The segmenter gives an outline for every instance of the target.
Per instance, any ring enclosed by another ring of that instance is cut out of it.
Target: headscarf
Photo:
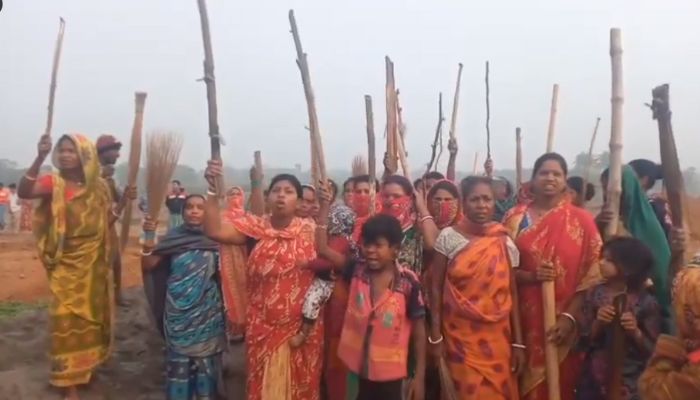
[[[455,192],[448,190],[452,194],[459,194],[459,191],[456,185],[452,182],[446,179],[435,183],[428,192],[427,196],[428,206],[430,213],[434,219],[435,223],[439,229],[442,229],[455,224],[462,219],[461,201],[458,195],[453,201],[445,202],[441,202],[439,205],[435,205],[432,200],[438,190],[442,189],[446,190],[445,186],[449,185]]]
[[[245,193],[242,187],[238,186],[233,186],[228,190],[226,194],[227,200],[227,208],[226,210],[230,217],[239,217],[245,214]],[[235,190],[239,190],[239,194],[234,194]]]
[[[342,204],[334,204],[329,210],[328,229],[327,231],[329,236],[337,236],[344,237],[349,243],[352,256],[357,258],[359,255],[359,251],[356,242],[353,238],[353,234],[357,219],[354,211],[350,208]]]
[[[656,296],[661,307],[665,318],[670,317],[670,291],[668,279],[668,271],[671,258],[670,248],[663,230],[641,186],[633,169],[627,165],[622,167],[622,183],[621,216],[625,229],[635,238],[643,242],[654,254],[655,262],[652,275]]]
[[[52,195],[51,199],[38,208],[36,214],[38,244],[41,251],[41,257],[45,266],[50,269],[60,262],[63,255],[63,248],[66,231],[66,182],[59,171],[52,173]],[[104,218],[90,223],[105,225],[97,229],[106,229],[108,208],[111,203],[109,189],[105,183],[100,177],[100,167],[95,146],[91,140],[80,134],[70,134],[60,137],[59,142],[65,139],[71,141],[75,146],[80,162],[85,181],[82,190],[77,191],[72,200],[82,198],[87,207],[105,207]],[[55,168],[59,170],[58,153],[58,145],[53,149],[52,162]]]
[[[678,332],[682,338],[698,340],[700,337],[697,337],[698,333],[693,326],[697,326],[696,318],[700,318],[700,264],[699,253],[690,265],[682,269],[676,276],[673,287],[673,304],[675,312]]]
[[[381,213],[395,217],[399,222],[403,230],[405,231],[413,227],[416,220],[416,216],[413,205],[413,200],[411,196],[406,195],[393,199],[384,199],[383,205]]]
[[[357,217],[365,217],[369,216],[370,210],[370,194],[361,194],[353,193],[351,196],[351,206]],[[379,193],[375,194],[375,212],[379,213],[382,207],[381,197]]]

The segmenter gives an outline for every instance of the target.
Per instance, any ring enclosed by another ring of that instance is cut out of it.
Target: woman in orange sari
[[[525,344],[527,348],[527,365],[520,383],[521,398],[528,400],[548,400],[548,395],[545,374],[544,345],[548,340],[556,344],[559,350],[561,400],[573,400],[582,357],[571,348],[575,341],[577,318],[580,314],[584,291],[601,281],[598,264],[602,242],[592,216],[588,211],[574,206],[566,192],[567,162],[557,153],[546,153],[535,162],[531,183],[533,198],[531,202],[518,205],[505,216],[504,223],[521,253],[520,266],[515,274],[518,283]],[[542,285],[543,281],[554,281],[557,319],[555,325],[548,332],[544,332],[544,317],[542,303]]]
[[[216,179],[222,176],[222,166],[220,161],[210,161],[206,173],[210,188],[206,207],[205,234],[220,243],[242,245],[250,238],[255,239],[257,243],[250,254],[247,265],[247,288],[248,304],[245,331],[247,370],[247,400],[318,400],[320,396],[320,380],[322,364],[322,347],[323,327],[322,320],[317,321],[302,346],[291,349],[288,340],[297,333],[301,326],[304,297],[312,282],[315,274],[301,266],[316,257],[313,241],[315,227],[311,219],[304,219],[294,216],[297,206],[302,197],[302,186],[294,176],[283,174],[272,178],[267,198],[271,213],[264,217],[247,214],[224,225],[220,222],[218,200],[214,191]]]
[[[520,327],[516,287],[512,270],[518,266],[519,257],[517,249],[502,225],[492,221],[495,208],[495,198],[490,179],[483,177],[469,177],[462,181],[463,205],[466,215],[457,225],[442,230],[435,243],[435,256],[431,267],[433,278],[431,289],[431,333],[429,339],[433,354],[444,358],[454,385],[454,391],[460,400],[492,399],[497,400],[517,400],[518,394],[516,375],[521,372],[525,361],[525,356]],[[443,387],[443,392],[452,389]]]

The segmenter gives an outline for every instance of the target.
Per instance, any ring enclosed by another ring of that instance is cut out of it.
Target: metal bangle
[[[576,319],[570,313],[564,312],[559,315],[561,315],[567,318],[573,323],[574,327],[577,327],[578,325]]]
[[[527,347],[525,345],[517,343],[513,343],[510,345],[514,348],[523,349],[524,351]]]
[[[442,334],[439,339],[435,340],[433,340],[429,335],[428,338],[428,342],[433,345],[441,343],[444,339],[444,337]]]
[[[37,180],[37,177],[32,177],[27,174],[25,174],[24,177],[26,179],[33,182]]]
[[[217,195],[217,194],[214,190],[210,189],[208,189],[206,193],[209,196],[216,197]]]
[[[143,249],[140,251],[140,255],[144,257],[151,256],[153,251],[152,250],[148,252],[144,252]]]
[[[430,215],[422,217],[419,220],[420,223],[422,223],[428,220],[433,220],[434,218]]]

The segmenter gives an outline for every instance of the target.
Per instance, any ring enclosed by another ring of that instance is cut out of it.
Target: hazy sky
[[[222,149],[225,162],[241,168],[251,163],[253,150],[262,149],[265,164],[277,166],[309,165],[306,107],[287,16],[288,9],[294,8],[310,67],[328,166],[349,167],[353,154],[366,153],[364,93],[374,96],[378,147],[383,152],[384,100],[384,55],[393,58],[408,130],[407,147],[411,166],[426,163],[436,122],[438,92],[443,91],[445,114],[449,123],[458,62],[465,64],[457,128],[460,151],[458,169],[470,170],[476,150],[485,153],[484,61],[491,62],[491,122],[493,157],[498,168],[514,166],[514,128],[523,128],[525,163],[529,166],[545,147],[552,83],[560,83],[559,115],[555,148],[570,159],[588,146],[596,116],[603,117],[596,151],[605,150],[609,138],[610,98],[609,28],[620,27],[623,35],[625,84],[624,159],[643,157],[658,159],[657,127],[644,103],[650,101],[651,89],[658,84],[670,82],[675,132],[682,166],[692,165],[700,145],[700,28],[700,0],[594,0],[582,1],[548,0],[469,1],[463,0],[356,0],[343,2],[327,0],[208,0],[216,68],[220,128],[228,144]],[[35,154],[35,144],[44,128],[51,63],[59,16],[65,17],[67,24],[56,98],[54,134],[76,131],[95,136],[110,131],[127,144],[133,117],[133,91],[148,91],[144,128],[180,131],[186,138],[182,162],[202,167],[208,155],[205,85],[201,83],[203,52],[196,0],[98,1],[72,0],[5,0],[0,21],[0,157],[28,163]]]

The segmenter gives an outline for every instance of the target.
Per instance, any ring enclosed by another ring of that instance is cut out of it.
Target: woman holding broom
[[[431,311],[431,327],[429,340],[432,353],[439,359],[444,357],[458,399],[464,400],[491,399],[495,400],[518,399],[516,376],[525,369],[525,347],[523,343],[513,268],[518,267],[520,254],[503,225],[492,221],[495,208],[495,196],[490,179],[485,177],[470,177],[462,180],[463,206],[467,216],[457,224],[442,230],[435,244],[435,257],[431,266],[432,282],[430,289]]]
[[[76,134],[61,136],[53,153],[53,163],[58,172],[38,178],[39,169],[52,148],[50,135],[43,136],[39,142],[37,157],[20,182],[18,193],[21,198],[41,200],[36,212],[36,231],[40,258],[47,271],[52,300],[49,307],[51,338],[50,347],[51,369],[50,382],[55,387],[65,389],[66,399],[78,400],[77,386],[89,383],[94,369],[109,356],[112,341],[113,291],[110,261],[110,248],[118,244],[110,242],[109,230],[124,208],[126,198],[135,198],[135,189],[129,188],[120,203],[114,209],[108,185],[100,177],[100,168],[95,145],[84,136]]]
[[[255,239],[257,243],[249,256],[247,270],[248,307],[246,320],[247,396],[248,400],[318,400],[320,396],[320,380],[322,364],[322,320],[317,321],[302,346],[292,349],[288,343],[290,338],[296,334],[301,326],[304,297],[314,278],[314,273],[301,266],[315,258],[313,239],[315,227],[313,222],[294,216],[302,195],[302,188],[297,178],[291,175],[282,174],[273,178],[270,185],[267,200],[271,212],[269,216],[259,217],[249,214],[222,225],[219,216],[218,200],[214,193],[216,179],[222,175],[222,165],[220,161],[209,161],[205,176],[210,185],[206,206],[205,233],[219,243],[243,245],[249,237]]]
[[[558,153],[546,153],[535,162],[531,184],[533,196],[532,202],[516,206],[505,216],[504,223],[521,254],[520,265],[515,274],[519,289],[524,340],[528,359],[520,385],[521,397],[528,400],[547,400],[548,396],[544,352],[545,340],[558,346],[561,399],[567,400],[573,399],[582,357],[572,351],[576,330],[585,291],[600,281],[599,261],[602,242],[592,216],[586,211],[571,204],[566,183],[568,169],[565,160]],[[542,284],[546,281],[555,281],[556,324],[545,333]]]

